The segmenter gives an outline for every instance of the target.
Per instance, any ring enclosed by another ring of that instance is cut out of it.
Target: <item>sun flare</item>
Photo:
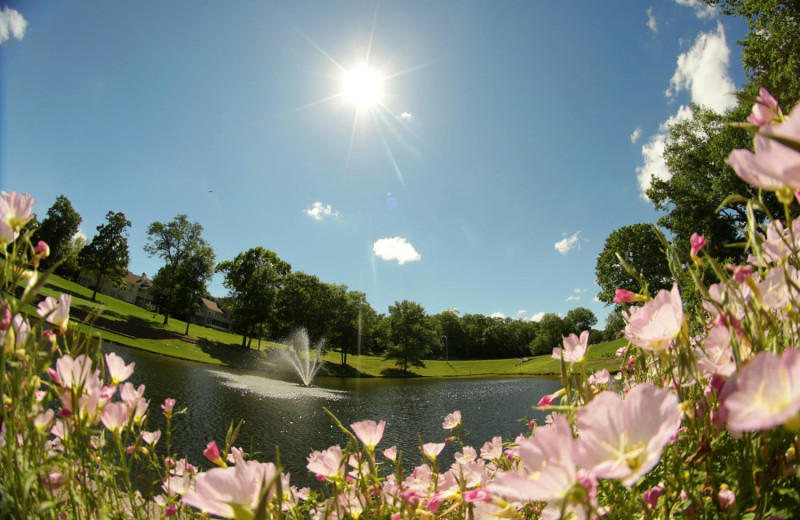
[[[369,108],[381,102],[383,93],[382,88],[383,78],[375,71],[364,65],[361,65],[347,72],[344,76],[343,80],[344,94],[346,98],[355,104],[359,108]]]

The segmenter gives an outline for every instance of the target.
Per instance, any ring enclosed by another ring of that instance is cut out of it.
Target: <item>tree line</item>
[[[316,275],[293,270],[290,264],[263,247],[254,247],[218,264],[213,249],[202,236],[203,226],[184,215],[178,215],[168,222],[154,222],[148,225],[145,252],[162,260],[164,264],[153,277],[150,291],[154,310],[163,315],[165,324],[173,317],[186,320],[188,334],[191,319],[199,309],[201,297],[211,298],[230,313],[234,331],[242,335],[242,347],[251,347],[254,339],[281,340],[298,328],[305,328],[313,343],[324,339],[326,348],[339,352],[342,366],[347,364],[348,355],[358,353],[381,355],[394,360],[406,372],[410,366],[419,366],[426,359],[482,359],[520,357],[549,353],[566,335],[592,329],[598,320],[590,310],[579,306],[563,316],[548,313],[538,322],[448,311],[430,316],[419,303],[405,300],[390,306],[385,314],[374,311],[363,292],[351,290],[345,285],[322,282]],[[94,301],[99,286],[105,281],[121,287],[125,282],[129,260],[128,231],[131,225],[123,213],[110,211],[89,243],[77,234],[82,219],[66,196],[60,194],[41,223],[34,218],[29,226],[35,241],[43,240],[50,245],[51,254],[43,264],[44,268],[57,267],[65,277],[76,279],[80,271],[95,275]],[[222,273],[228,296],[215,299],[208,294],[207,285],[215,273]],[[604,332],[593,330],[593,342],[610,339]]]

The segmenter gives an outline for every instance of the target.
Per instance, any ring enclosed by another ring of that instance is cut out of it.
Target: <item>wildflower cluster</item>
[[[691,262],[676,279],[692,279],[704,300],[697,309],[685,309],[678,286],[651,296],[618,289],[615,301],[624,306],[626,346],[618,351],[621,369],[615,376],[604,370],[587,375],[588,332],[568,336],[552,355],[560,362],[562,389],[538,399],[538,408],[549,413],[543,426],[533,422],[513,440],[496,437],[480,446],[470,446],[460,410],[444,417],[442,438],[418,443],[423,462],[407,471],[397,447],[381,447],[386,421],[364,420],[345,426],[332,416],[347,442],[308,454],[307,468],[320,482],[322,493],[294,486],[278,462],[258,462],[234,445],[237,431],[231,427],[222,450],[212,441],[202,454],[217,467],[202,472],[171,455],[170,436],[176,401],[168,398],[160,407],[167,420],[166,441],[156,455],[162,432],[146,430],[149,405],[143,389],[126,382],[135,369],[113,353],[101,358],[99,345],[69,321],[69,296],[37,298],[46,275],[35,270],[47,244],[32,245],[22,231],[34,203],[28,195],[0,195],[0,240],[4,248],[0,318],[2,418],[0,448],[0,513],[14,516],[135,517],[211,515],[228,518],[472,518],[795,518],[800,516],[800,481],[797,458],[800,436],[800,221],[790,219],[795,197],[800,198],[800,105],[786,117],[768,92],[761,91],[748,122],[754,134],[755,152],[735,150],[728,160],[739,176],[757,188],[776,192],[786,208],[783,222],[771,216],[759,198],[749,202],[749,210],[770,216],[762,230],[753,223],[748,236],[748,263],[722,266],[704,252],[705,237],[691,237]],[[460,445],[452,462],[439,457],[448,441]],[[714,273],[714,284],[705,285],[708,269]]]

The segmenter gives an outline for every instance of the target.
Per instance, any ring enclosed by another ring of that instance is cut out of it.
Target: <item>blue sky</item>
[[[609,308],[595,301],[594,264],[608,234],[621,226],[659,218],[641,192],[649,173],[668,175],[661,160],[666,122],[687,116],[690,101],[725,110],[733,106],[732,90],[744,81],[737,42],[747,27],[690,0],[652,2],[443,1],[271,2],[245,0],[228,4],[198,0],[161,2],[35,1],[0,3],[0,190],[32,193],[40,217],[62,192],[84,218],[80,229],[90,240],[108,210],[125,212],[130,222],[131,271],[153,275],[161,264],[143,251],[147,225],[184,213],[201,225],[220,262],[256,245],[273,250],[294,268],[365,293],[378,313],[402,298],[421,303],[430,315],[447,309],[524,318],[586,306],[603,320]],[[380,104],[362,108],[342,94],[344,73],[365,63],[382,78]],[[220,276],[210,286],[213,295],[225,295]]]

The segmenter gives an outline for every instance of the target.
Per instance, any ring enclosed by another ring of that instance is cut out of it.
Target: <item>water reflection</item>
[[[310,450],[322,450],[334,444],[345,444],[346,438],[322,409],[327,407],[346,425],[362,419],[387,420],[387,428],[378,450],[395,445],[403,452],[406,469],[419,462],[419,435],[426,442],[442,442],[447,435],[441,426],[444,415],[457,409],[461,410],[469,437],[468,442],[478,449],[495,435],[513,439],[528,426],[518,420],[527,416],[543,421],[543,414],[530,409],[543,394],[555,392],[561,383],[550,379],[472,379],[464,380],[315,378],[316,387],[307,388],[291,383],[269,379],[253,372],[231,370],[192,363],[115,346],[113,350],[128,362],[136,361],[136,368],[132,383],[147,385],[146,396],[152,401],[149,429],[164,428],[166,420],[158,413],[160,404],[167,396],[177,399],[177,408],[188,408],[186,415],[178,418],[173,443],[176,454],[187,456],[192,464],[210,467],[201,454],[208,441],[215,440],[221,444],[232,421],[245,420],[237,443],[251,453],[257,453],[260,460],[275,460],[275,447],[279,445],[283,467],[292,473],[292,483],[304,485],[317,484],[304,467]],[[448,445],[441,456],[446,466],[452,462],[456,446]]]

